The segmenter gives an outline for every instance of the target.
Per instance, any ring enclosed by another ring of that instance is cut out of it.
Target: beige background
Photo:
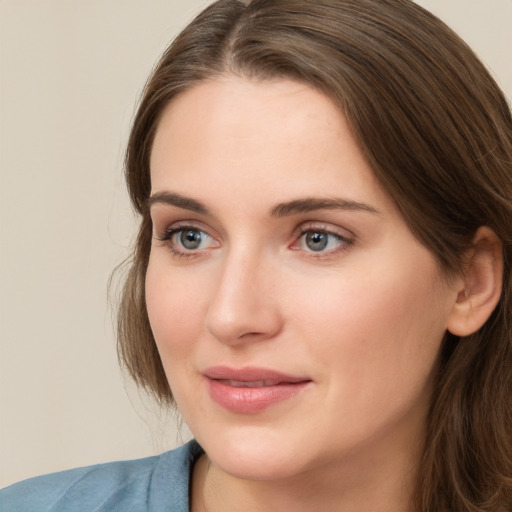
[[[188,0],[36,0],[0,0],[0,413],[0,486],[37,474],[96,462],[149,455],[173,446],[188,435],[177,430],[172,414],[163,414],[122,378],[117,366],[110,313],[107,304],[106,283],[112,268],[126,256],[135,226],[122,181],[123,150],[136,100],[155,60],[179,28],[208,1]],[[490,67],[510,98],[512,94],[512,0],[424,0],[419,2],[439,15],[462,35]]]

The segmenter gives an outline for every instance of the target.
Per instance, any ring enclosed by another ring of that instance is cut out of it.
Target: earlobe
[[[503,267],[503,258],[502,245],[500,240],[493,230],[487,227],[481,227],[477,231],[473,240],[473,246],[468,258],[464,280],[464,286],[458,292],[457,298],[448,320],[448,331],[457,336],[461,337],[470,335],[483,326],[494,310],[499,301],[502,289]]]

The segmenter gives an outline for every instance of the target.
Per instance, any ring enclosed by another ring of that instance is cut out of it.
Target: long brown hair
[[[504,254],[504,279],[501,299],[490,319],[476,334],[460,339],[447,333],[441,351],[436,384],[433,394],[423,458],[420,464],[416,497],[417,510],[423,512],[512,511],[512,237],[512,121],[508,103],[493,79],[466,44],[437,18],[409,0],[219,0],[204,10],[177,38],[163,55],[147,84],[133,125],[126,156],[126,178],[131,199],[142,220],[119,311],[118,345],[120,360],[138,384],[153,392],[161,402],[172,403],[172,396],[150,328],[144,297],[144,283],[151,242],[151,222],[146,204],[151,190],[149,160],[154,134],[164,108],[181,92],[198,83],[228,73],[258,80],[283,76],[302,81],[326,93],[344,113],[374,173],[397,204],[414,235],[434,254],[444,272],[460,270],[461,260],[479,226],[490,226],[502,241]]]

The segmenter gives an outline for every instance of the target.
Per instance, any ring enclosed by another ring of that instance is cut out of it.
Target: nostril
[[[274,337],[281,329],[281,318],[277,309],[272,308],[263,308],[256,310],[238,310],[237,315],[222,316],[220,311],[215,312],[210,311],[206,321],[206,329],[214,338],[223,343],[231,344],[255,342]]]

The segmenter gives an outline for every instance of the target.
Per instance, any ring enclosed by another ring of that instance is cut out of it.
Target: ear
[[[457,299],[450,314],[447,327],[448,331],[457,336],[467,336],[475,332],[484,325],[494,310],[499,301],[502,289],[503,269],[503,254],[501,241],[492,229],[486,227],[482,227],[477,230],[473,240],[473,245],[467,256],[467,261],[463,284],[458,292]]]

